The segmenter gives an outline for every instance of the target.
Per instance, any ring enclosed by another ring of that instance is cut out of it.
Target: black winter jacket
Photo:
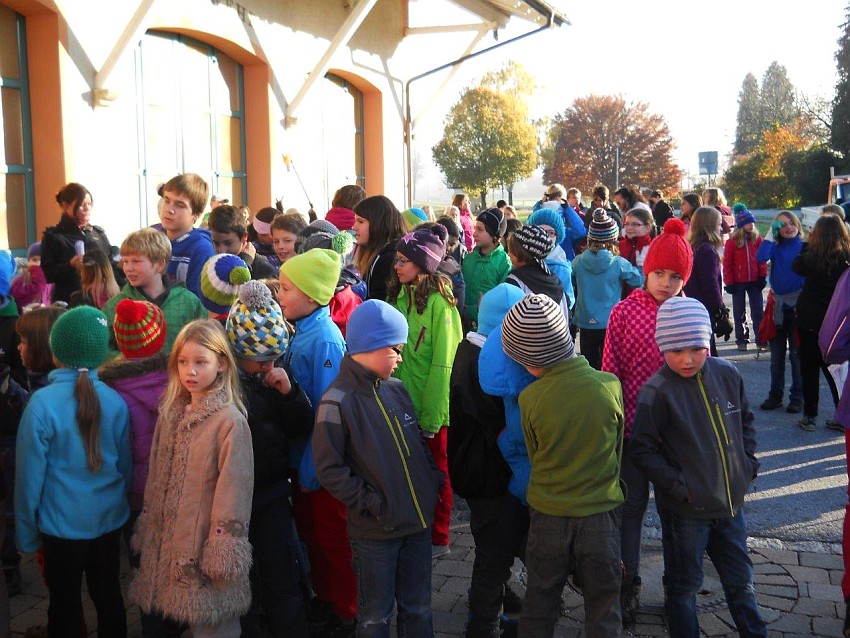
[[[505,410],[502,398],[485,394],[480,386],[478,363],[481,348],[464,338],[458,346],[454,360],[450,381],[450,425],[447,435],[448,467],[453,491],[465,498],[494,498],[506,493],[511,472],[497,445],[498,435],[505,426]]]
[[[77,255],[75,245],[77,241],[83,241],[85,250],[101,249],[108,257],[111,253],[111,246],[103,229],[98,226],[88,225],[84,230],[80,229],[75,221],[64,214],[57,225],[45,229],[41,243],[41,266],[47,281],[54,284],[52,300],[69,302],[71,294],[81,288],[79,272],[75,267],[70,265],[70,261]]]
[[[685,378],[675,373],[665,364],[641,389],[631,433],[630,456],[634,463],[654,484],[659,508],[672,510],[689,517],[703,519],[733,517],[743,503],[745,494],[760,468],[755,453],[756,446],[754,416],[749,408],[741,376],[732,363],[716,358],[707,358],[704,367],[695,377]]]

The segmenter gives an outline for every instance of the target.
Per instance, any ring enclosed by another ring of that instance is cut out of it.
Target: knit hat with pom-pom
[[[683,283],[687,283],[693,267],[693,254],[691,246],[685,239],[685,225],[679,218],[671,218],[664,225],[662,234],[654,239],[650,244],[643,266],[645,276],[656,270],[671,270],[677,273],[682,277]]]
[[[737,227],[740,228],[748,224],[757,222],[754,216],[744,203],[738,202],[732,207],[735,215],[735,222]]]
[[[592,220],[588,228],[587,233],[588,241],[594,241],[602,243],[617,241],[619,234],[619,229],[615,220],[609,216],[606,210],[601,208],[597,208],[593,212]]]
[[[253,279],[242,285],[239,289],[237,302],[233,304],[227,318],[225,327],[235,357],[242,359],[247,359],[260,362],[277,360],[284,352],[288,343],[289,335],[281,309],[266,285]]]
[[[217,314],[226,314],[237,297],[238,287],[251,279],[250,271],[244,261],[235,255],[223,253],[212,256],[205,264],[201,272],[200,299],[203,305],[209,310]]]
[[[166,324],[162,310],[154,304],[146,301],[138,301],[131,299],[123,299],[116,305],[113,329],[117,346],[126,359],[150,357],[158,353],[165,342],[166,334]]]

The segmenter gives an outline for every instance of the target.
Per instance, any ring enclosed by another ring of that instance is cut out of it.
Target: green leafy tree
[[[753,151],[760,141],[762,129],[760,99],[758,81],[752,73],[748,73],[745,77],[739,93],[736,136],[734,148],[734,153],[738,155],[745,155]]]
[[[789,183],[793,185],[797,200],[794,205],[817,205],[825,202],[827,194],[827,185],[830,174],[830,167],[840,168],[842,164],[841,158],[823,144],[808,149],[788,152],[781,160],[781,168]]]
[[[839,48],[835,55],[837,66],[838,79],[833,103],[832,114],[831,142],[833,149],[847,157],[850,157],[850,5],[848,5],[846,19],[842,27],[843,31],[838,41]]]
[[[786,68],[775,61],[770,64],[763,77],[760,96],[761,110],[762,131],[766,131],[776,126],[784,127],[792,124],[798,118],[799,112],[795,103],[795,90],[787,75]]]
[[[648,106],[642,102],[627,104],[621,96],[591,96],[575,99],[571,106],[554,120],[556,141],[552,160],[544,166],[544,180],[548,183],[558,182],[588,192],[600,182],[612,188],[618,183],[652,187],[671,192],[678,192],[681,175],[679,168],[672,162],[673,141],[663,117],[649,112]]]
[[[434,160],[445,175],[447,185],[480,194],[482,207],[486,206],[486,192],[491,189],[514,183],[531,175],[537,164],[537,135],[534,126],[528,121],[526,109],[516,100],[485,86],[479,86],[467,90],[449,112],[442,139],[432,150]]]
[[[784,175],[764,176],[763,169],[768,160],[767,154],[764,150],[758,149],[748,156],[742,159],[724,173],[721,183],[729,201],[743,201],[751,208],[787,208],[793,206],[796,198],[796,194]]]

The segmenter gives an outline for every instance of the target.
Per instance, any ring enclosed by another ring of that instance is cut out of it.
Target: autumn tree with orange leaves
[[[651,113],[646,103],[628,103],[620,96],[605,96],[592,95],[576,99],[570,107],[555,117],[553,136],[556,140],[552,159],[544,167],[544,182],[559,183],[588,192],[599,183],[604,184],[613,190],[616,184],[652,188],[673,192],[678,192],[681,176],[680,168],[671,160],[674,144],[663,116]]]

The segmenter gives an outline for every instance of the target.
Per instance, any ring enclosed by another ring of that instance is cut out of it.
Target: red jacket
[[[745,241],[743,247],[738,247],[735,238],[730,238],[725,245],[723,257],[723,278],[725,286],[741,283],[750,283],[767,277],[767,263],[758,264],[756,260],[756,253],[763,240],[759,235],[754,242]]]
[[[620,256],[626,259],[633,265],[641,269],[650,244],[653,238],[649,234],[637,237],[633,239],[626,237],[619,240],[619,246]]]
[[[347,324],[350,317],[353,312],[360,304],[362,300],[352,291],[351,286],[347,285],[333,295],[329,303],[329,308],[331,319],[337,326],[342,334],[343,338],[345,337]]]

